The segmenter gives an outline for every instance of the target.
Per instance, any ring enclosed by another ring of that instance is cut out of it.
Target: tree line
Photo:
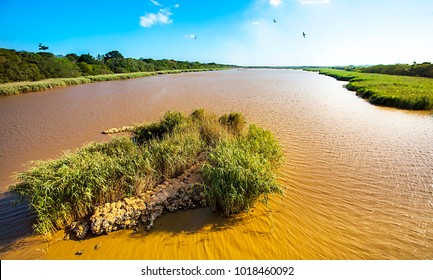
[[[359,72],[364,73],[374,73],[392,75],[405,76],[422,77],[433,78],[433,64],[429,62],[418,63],[414,62],[412,65],[406,64],[400,64],[384,65],[382,64],[370,66],[356,66],[334,67],[330,68],[334,69]]]
[[[429,62],[425,62],[418,64],[415,61],[412,65],[406,64],[382,65],[378,65],[360,68],[359,67],[360,72],[367,73],[376,73],[392,75],[409,76],[424,77],[433,78],[433,64]]]
[[[145,59],[125,58],[120,52],[115,50],[102,55],[93,56],[89,54],[83,54],[79,55],[71,53],[64,56],[60,55],[55,55],[49,52],[36,52],[18,51],[11,49],[0,48],[0,83],[16,82],[23,81],[35,81],[52,78],[73,78],[83,76],[108,74],[119,73],[146,72],[180,69],[192,69],[219,68],[229,66],[221,64],[179,61],[168,59],[157,60],[149,58]]]

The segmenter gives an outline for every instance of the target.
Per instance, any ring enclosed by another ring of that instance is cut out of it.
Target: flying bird
[[[303,36],[305,39],[306,35],[305,32],[303,32]]]
[[[277,22],[276,19],[273,19],[273,22],[276,23]]]

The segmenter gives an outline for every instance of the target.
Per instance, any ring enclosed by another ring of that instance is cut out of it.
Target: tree
[[[47,46],[45,46],[41,43],[39,43],[39,50],[40,50],[44,51],[49,49],[49,47]]]
[[[92,55],[88,54],[83,54],[78,58],[78,62],[84,62],[88,64],[98,64],[98,62]]]
[[[116,50],[113,51],[111,51],[107,53],[103,56],[104,62],[104,63],[111,59],[115,58],[122,59],[125,57],[118,51]]]
[[[76,54],[72,53],[68,54],[65,57],[65,58],[74,63],[77,63],[79,58],[80,57]]]

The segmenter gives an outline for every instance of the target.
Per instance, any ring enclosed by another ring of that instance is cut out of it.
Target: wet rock
[[[84,252],[84,250],[79,250],[81,251],[78,251],[74,254],[77,255],[82,255]]]
[[[157,186],[152,190],[148,190],[144,193],[134,197],[125,198],[119,201],[93,207],[93,214],[90,218],[90,229],[94,235],[106,234],[119,229],[135,229],[139,228],[141,222],[146,230],[151,230],[154,225],[154,221],[165,212],[173,212],[182,209],[190,209],[198,207],[204,207],[206,203],[204,195],[203,179],[200,173],[201,165],[197,164],[187,170],[177,178],[169,179]],[[85,235],[79,234],[81,239]]]
[[[79,220],[74,222],[70,225],[70,230],[75,234],[78,239],[80,239],[84,238],[87,233],[89,229],[89,223],[83,220]]]

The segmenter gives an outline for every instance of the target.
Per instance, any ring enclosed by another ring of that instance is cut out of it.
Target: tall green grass
[[[371,104],[383,106],[393,107],[401,109],[420,110],[433,110],[433,79],[429,78],[402,76],[394,76],[383,74],[376,74],[355,72],[332,69],[318,69],[319,73],[333,77],[339,80],[350,81],[345,87],[352,91],[356,91],[356,95],[368,100]]]
[[[152,139],[159,139],[167,134],[173,133],[175,129],[183,124],[184,126],[188,119],[184,115],[179,112],[173,111],[168,111],[160,121],[148,124],[144,124],[136,126],[133,130],[134,135],[135,135],[134,139],[137,143],[141,144]]]
[[[216,116],[199,109],[186,116],[179,112],[171,111],[164,114],[158,122],[140,125],[134,130],[132,138],[125,137],[115,138],[107,143],[92,143],[72,153],[66,153],[59,159],[36,162],[28,171],[18,174],[19,183],[10,187],[11,191],[27,199],[31,208],[37,215],[35,231],[49,237],[50,233],[69,224],[74,220],[91,215],[93,205],[116,201],[126,197],[140,194],[166,179],[180,175],[185,169],[199,161],[204,156],[208,162],[203,169],[203,173],[207,180],[206,193],[211,206],[227,214],[236,213],[249,207],[263,194],[265,199],[269,193],[281,191],[276,182],[275,170],[281,157],[280,147],[271,133],[253,125],[249,127],[248,132],[241,132],[234,129],[235,124],[221,124]],[[237,119],[244,121],[242,114],[235,113]]]
[[[110,74],[72,78],[59,78],[30,82],[19,82],[0,84],[0,95],[14,95],[22,93],[35,92],[55,88],[64,87],[72,85],[82,84],[96,82],[120,80],[135,78],[152,76],[166,74],[176,74],[186,72],[195,72],[210,71],[223,70],[219,68],[208,68],[206,69],[195,69],[169,70],[150,72],[138,72],[130,73]]]
[[[234,214],[249,209],[262,195],[265,202],[269,194],[274,193],[281,193],[281,189],[277,182],[276,178],[275,171],[281,160],[281,150],[276,140],[271,133],[260,128],[252,124],[248,130],[248,134],[240,135],[233,139],[226,139],[209,152],[208,161],[203,167],[203,175],[207,181],[205,188],[206,197],[208,202],[213,209],[222,211],[226,215]]]

